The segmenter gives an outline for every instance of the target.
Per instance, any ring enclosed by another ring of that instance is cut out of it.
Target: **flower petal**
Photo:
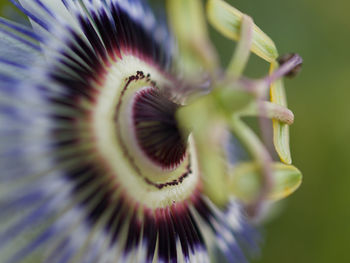
[[[61,23],[65,23],[76,29],[79,29],[77,22],[72,15],[67,9],[64,3],[64,0],[34,0],[36,1],[31,0],[10,0],[18,6],[17,1],[18,1],[23,8],[22,9],[29,17],[32,24],[35,30],[39,32],[43,30],[43,27],[48,29],[50,27],[50,23],[55,23],[58,19]],[[42,23],[38,23],[39,20]]]
[[[25,69],[33,62],[36,57],[40,55],[40,48],[36,42],[38,38],[32,31],[32,30],[16,23],[0,18],[0,73],[4,79],[7,77],[11,77],[18,80],[19,79],[27,76],[21,74],[25,74]],[[19,71],[22,73],[17,72]]]
[[[140,89],[152,87],[167,91],[167,86],[177,84],[172,74],[172,38],[165,25],[158,25],[148,8],[144,8],[140,1],[112,0],[100,1],[96,0],[64,1],[68,11],[77,23],[78,30],[62,20],[61,13],[56,14],[53,5],[52,10],[40,0],[22,1],[27,9],[23,9],[42,30],[35,31],[44,56],[36,58],[26,69],[27,78],[6,86],[7,91],[13,90],[14,94],[9,101],[0,100],[0,134],[3,139],[0,144],[0,194],[0,221],[7,225],[0,230],[0,258],[7,263],[22,261],[71,262],[151,262],[157,259],[162,262],[173,262],[177,260],[207,262],[211,251],[216,249],[223,250],[229,261],[244,260],[244,255],[239,245],[250,228],[245,220],[241,209],[231,209],[237,202],[228,200],[219,208],[208,199],[202,187],[193,143],[189,143],[189,154],[178,170],[171,171],[157,170],[150,166],[138,168],[140,158],[130,157],[129,145],[123,136],[129,122],[121,122],[121,116],[129,121],[127,111],[132,104],[121,100],[136,94]],[[147,101],[157,107],[157,101]]]

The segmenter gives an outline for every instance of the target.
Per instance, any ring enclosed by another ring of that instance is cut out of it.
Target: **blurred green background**
[[[300,189],[287,200],[283,211],[279,217],[266,225],[265,244],[262,250],[262,257],[259,263],[296,263],[307,262],[328,263],[332,262],[341,263],[350,262],[350,168],[349,164],[350,136],[350,122],[349,118],[350,108],[350,18],[348,13],[350,9],[350,1],[346,0],[323,1],[317,0],[295,0],[291,1],[271,0],[230,0],[229,2],[242,11],[252,16],[255,22],[275,41],[280,53],[298,52],[304,59],[303,72],[296,78],[286,82],[289,106],[295,114],[295,122],[291,129],[291,141],[294,164],[303,172],[304,180]],[[229,49],[230,43],[222,40],[221,52]],[[255,71],[262,66],[256,62],[256,67],[251,64],[251,71]]]
[[[304,59],[303,71],[296,79],[286,81],[289,106],[294,112],[296,118],[291,130],[291,141],[294,164],[303,172],[304,180],[300,189],[287,200],[283,211],[279,217],[267,224],[265,236],[266,240],[259,263],[294,263],[298,262],[327,263],[333,262],[340,263],[350,262],[350,168],[349,163],[350,137],[350,122],[349,118],[350,108],[350,18],[348,13],[350,9],[350,0],[321,1],[317,0],[295,0],[291,1],[271,0],[230,0],[229,2],[242,11],[252,16],[255,22],[275,41],[280,53],[298,52]],[[220,50],[224,53],[230,49],[230,41],[220,40]],[[250,70],[255,73],[262,66],[253,59]]]
[[[350,0],[321,1],[317,0],[295,0],[291,1],[275,0],[227,0],[233,5],[242,11],[252,16],[257,25],[265,31],[275,42],[281,54],[289,52],[298,52],[304,59],[303,72],[295,79],[286,81],[289,106],[294,111],[296,118],[295,124],[291,127],[291,139],[294,164],[303,172],[304,180],[302,187],[283,204],[284,208],[281,214],[266,225],[265,242],[259,263],[295,263],[307,262],[328,263],[332,262],[341,263],[350,262],[350,163],[346,158],[350,158],[350,122],[349,118],[350,108],[350,51],[350,19],[349,15]],[[223,59],[223,65],[227,64],[234,47],[232,43],[216,33],[211,33]],[[267,65],[256,57],[252,57],[247,74],[253,76],[260,76]],[[14,10],[3,5],[9,1],[0,0],[1,13],[15,18],[18,14]]]
[[[333,262],[340,263],[350,262],[350,167],[348,162],[350,146],[350,122],[349,118],[350,108],[350,51],[350,18],[348,13],[350,9],[350,1],[346,0],[323,1],[317,0],[295,0],[291,1],[271,0],[233,0],[229,2],[253,17],[255,21],[275,42],[281,54],[289,52],[297,52],[304,58],[303,71],[297,78],[286,82],[289,106],[295,112],[295,123],[291,128],[291,141],[294,164],[303,172],[304,180],[300,189],[288,199],[282,214],[266,226],[266,241],[262,253],[261,263],[294,263],[298,262],[327,263]]]

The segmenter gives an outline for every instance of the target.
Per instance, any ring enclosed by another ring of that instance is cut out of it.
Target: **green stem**
[[[272,160],[267,150],[263,144],[257,136],[244,122],[240,120],[238,116],[231,117],[230,127],[232,131],[240,140],[250,153],[257,163],[258,167],[261,172],[262,178],[262,187],[260,192],[257,198],[248,209],[248,211],[251,215],[255,215],[258,211],[262,202],[268,194],[273,185],[272,173],[271,168],[271,164]]]
[[[249,59],[251,46],[252,45],[253,35],[253,28],[254,24],[252,19],[248,16],[243,14],[240,32],[240,38],[238,42],[237,47],[232,58],[230,63],[227,69],[227,73],[232,75],[238,78],[242,73]]]

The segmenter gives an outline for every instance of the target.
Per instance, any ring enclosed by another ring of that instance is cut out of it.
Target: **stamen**
[[[302,65],[303,60],[302,59],[298,54],[288,54],[284,56],[283,56],[279,59],[280,67],[270,75],[267,79],[267,81],[269,84],[284,76],[294,77],[300,70]]]
[[[295,66],[287,73],[286,72],[286,77],[290,77],[290,78],[294,77],[301,71],[302,63],[302,59],[296,54],[292,53],[288,53],[278,58],[278,61],[281,66],[286,63],[290,61],[291,60],[295,59],[297,61]]]

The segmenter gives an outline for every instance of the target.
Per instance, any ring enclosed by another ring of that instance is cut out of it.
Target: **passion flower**
[[[281,78],[300,65],[301,58],[292,54],[279,65],[274,44],[248,17],[220,0],[208,1],[207,11],[210,22],[226,36],[239,41],[237,50],[227,71],[220,69],[215,51],[208,39],[200,1],[168,0],[170,24],[177,40],[175,40],[165,21],[157,20],[145,3],[137,0],[12,0],[14,4],[30,19],[33,29],[0,18],[0,82],[0,166],[2,171],[0,177],[0,256],[2,262],[205,262],[217,260],[232,262],[246,262],[246,256],[257,250],[258,238],[247,216],[257,214],[263,201],[280,199],[294,191],[300,183],[300,172],[292,166],[273,162],[267,150],[255,134],[240,120],[240,116],[253,115],[272,118],[274,122],[275,147],[283,162],[291,164],[287,126],[293,122],[293,114],[286,107]],[[271,63],[271,74],[261,80],[249,80],[240,76],[249,57],[250,50]],[[250,163],[233,162],[227,146],[231,145],[231,132],[235,135],[252,156]],[[266,92],[271,85],[271,102],[265,101]]]

